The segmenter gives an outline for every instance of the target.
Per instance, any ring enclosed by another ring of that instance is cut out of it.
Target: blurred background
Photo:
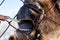
[[[12,18],[17,14],[19,10],[23,5],[23,3],[19,0],[5,0],[4,2],[0,7],[0,15],[10,16],[8,17]],[[3,36],[0,38],[0,40],[8,40],[9,37],[14,34],[15,30],[15,29],[10,26]],[[1,20],[0,27],[0,36],[8,26],[8,24],[5,20],[4,22],[2,21]],[[18,26],[17,22],[13,20],[11,24],[15,26],[17,29],[18,27]],[[0,4],[2,1],[4,0],[0,0]]]

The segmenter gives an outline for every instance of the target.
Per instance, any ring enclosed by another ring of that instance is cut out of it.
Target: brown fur
[[[46,14],[46,18],[45,16],[44,18],[39,25],[38,31],[39,30],[40,31],[42,36],[42,40],[60,40],[60,24],[59,26],[60,22],[59,20],[60,20],[59,14],[60,16],[59,12],[58,12],[56,7],[55,7],[50,10],[49,9],[54,5],[54,4],[53,0],[47,0],[46,2],[46,0],[42,2],[44,2],[43,5],[44,3],[44,8],[46,13],[44,14]],[[48,9],[49,11],[50,12],[46,12]]]
[[[9,37],[9,40],[17,40],[17,39],[16,35],[13,35]]]
[[[52,6],[54,6],[54,4],[55,4],[53,0],[43,0],[38,2],[41,2],[43,4],[43,8],[45,12],[46,15],[41,22],[42,23],[37,24],[39,25],[37,30],[39,30],[40,31],[42,36],[41,39],[42,40],[60,40],[60,24],[59,26],[60,22],[60,15],[57,8]],[[49,10],[51,7],[53,7],[51,10]],[[49,11],[48,13],[48,9]],[[52,22],[52,20],[53,20],[53,21]],[[19,34],[18,33],[18,35],[19,35]]]
[[[25,35],[20,32],[16,32],[16,34],[9,37],[9,40],[30,40],[35,37],[35,30],[31,32],[29,36],[27,35]]]

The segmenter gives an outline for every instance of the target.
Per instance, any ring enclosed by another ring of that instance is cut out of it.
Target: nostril
[[[22,23],[19,27],[23,29],[32,29],[33,27],[33,25],[29,23]]]
[[[27,20],[23,21],[21,22],[23,23],[19,24],[19,28],[23,33],[28,34],[33,30],[34,26],[34,24],[30,21],[25,21]]]

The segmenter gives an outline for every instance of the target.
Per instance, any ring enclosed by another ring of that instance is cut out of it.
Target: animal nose
[[[33,25],[32,21],[28,20],[23,20],[22,20],[20,25],[19,23],[19,28],[23,33],[28,34],[33,30],[34,24]]]

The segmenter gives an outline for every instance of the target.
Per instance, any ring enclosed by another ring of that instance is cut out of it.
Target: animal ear
[[[9,40],[17,40],[17,39],[16,35],[13,35],[9,37]]]

